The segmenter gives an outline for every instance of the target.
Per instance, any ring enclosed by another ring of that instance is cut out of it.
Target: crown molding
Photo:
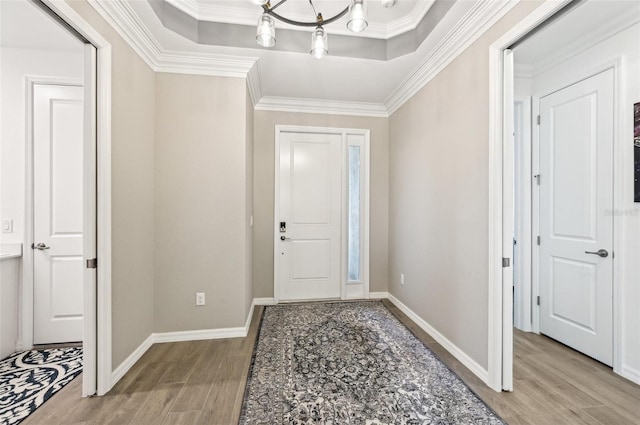
[[[389,116],[387,110],[383,104],[375,103],[340,101],[332,101],[316,99],[306,99],[281,97],[263,96],[255,106],[255,110],[269,111],[321,114],[372,117],[385,118]]]
[[[501,0],[497,1],[478,1],[467,13],[426,56],[391,94],[384,103],[389,115],[395,112],[421,89],[442,70],[516,5],[521,0]]]
[[[435,2],[435,0],[418,0],[416,3],[410,14],[389,23],[386,27],[386,38],[391,38],[415,29],[431,8]]]
[[[227,6],[194,0],[164,0],[169,4],[199,21],[205,21],[241,25],[255,26],[260,15],[260,10],[258,6],[253,10],[239,7]],[[388,39],[415,29],[435,2],[435,0],[419,0],[409,14],[386,24],[378,23],[370,23],[366,31],[357,35],[361,37],[381,39]],[[354,36],[355,35],[344,26],[326,26],[326,31],[330,34]],[[308,31],[308,29],[284,23],[278,21],[278,26],[285,29],[301,31]],[[309,21],[309,15],[294,15],[287,15],[288,18],[299,21]]]
[[[236,56],[207,53],[198,53],[171,51],[164,49],[125,0],[87,0],[91,5],[116,31],[147,64],[150,68],[156,72],[178,73],[230,77],[245,78],[250,70],[257,61],[257,57]]]
[[[262,76],[259,62],[257,61],[254,65],[249,71],[247,75],[247,86],[251,99],[254,109],[263,96],[262,93]]]

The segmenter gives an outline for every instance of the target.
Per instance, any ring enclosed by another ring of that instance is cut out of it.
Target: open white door
[[[514,149],[514,71],[513,52],[507,48],[503,54],[504,69],[503,74],[503,141],[502,145],[503,155],[503,212],[502,247],[503,257],[512,259],[514,234],[514,171],[513,167]],[[507,391],[513,390],[513,267],[509,264],[503,263],[502,280],[503,295],[502,364],[502,390]]]
[[[97,83],[96,79],[97,75],[96,50],[92,44],[85,44],[84,89],[84,191],[84,245],[83,249],[85,262],[84,275],[84,318],[83,341],[83,396],[95,395],[97,388],[97,298],[96,294],[97,276],[97,262],[92,264],[86,260],[96,259],[97,251],[97,128],[96,91]]]
[[[614,71],[610,69],[562,89],[540,99],[540,332],[549,336],[610,366],[613,362],[613,212]]]

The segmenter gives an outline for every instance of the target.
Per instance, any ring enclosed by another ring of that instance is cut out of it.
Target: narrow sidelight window
[[[357,145],[349,145],[348,150],[348,282],[361,282],[361,179],[361,147]]]

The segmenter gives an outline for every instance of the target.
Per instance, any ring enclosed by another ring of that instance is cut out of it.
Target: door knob
[[[597,255],[603,258],[609,257],[608,256],[608,251],[604,249],[599,249],[601,250],[595,251],[597,252],[585,251],[585,253],[590,254]]]
[[[50,247],[43,243],[39,243],[37,244],[32,244],[32,248],[34,249],[41,250],[45,250],[50,249]]]
[[[284,237],[286,236],[282,236],[280,237],[281,241],[289,240],[292,238]]]

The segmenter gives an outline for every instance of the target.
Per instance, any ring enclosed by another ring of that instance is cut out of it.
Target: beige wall
[[[274,203],[275,125],[290,125],[370,129],[371,156],[370,249],[370,291],[387,291],[388,263],[388,207],[389,188],[388,149],[388,119],[378,118],[278,112],[255,111],[254,217],[254,247],[253,251],[254,293],[255,298],[273,297],[273,243]]]
[[[250,156],[247,138],[246,84],[245,79],[158,73],[156,78],[155,221],[155,307],[154,332],[165,332],[234,327],[243,326],[246,320],[247,280],[248,209],[247,202],[247,160]],[[206,306],[195,307],[195,292],[205,292]]]
[[[530,1],[520,3],[390,117],[389,159],[390,179],[389,248],[390,252],[389,277],[390,292],[486,369],[488,362],[488,280],[487,257],[488,235],[488,116],[489,99],[488,88],[489,75],[488,54],[490,44],[541,3]],[[405,274],[405,285],[400,285],[400,273]]]
[[[112,45],[112,267],[112,364],[114,369],[149,336],[153,329],[153,245],[154,129],[154,73],[142,60],[98,14],[86,1],[68,1],[70,5]]]

